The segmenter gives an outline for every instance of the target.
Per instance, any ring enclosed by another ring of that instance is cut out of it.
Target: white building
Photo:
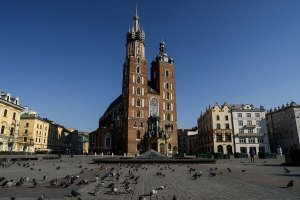
[[[260,106],[258,109],[251,104],[230,104],[231,111],[233,128],[234,138],[234,145],[236,153],[248,153],[253,148],[258,156],[258,152],[270,152],[267,128],[266,121],[265,110],[263,106]]]

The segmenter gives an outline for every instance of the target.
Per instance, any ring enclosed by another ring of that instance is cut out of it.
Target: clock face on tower
[[[152,98],[150,101],[150,116],[158,116],[158,100],[156,98]]]

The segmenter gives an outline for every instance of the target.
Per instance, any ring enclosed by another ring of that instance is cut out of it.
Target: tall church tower
[[[144,31],[140,27],[140,23],[137,11],[136,9],[136,13],[133,19],[133,27],[129,29],[127,35],[126,50],[126,54],[124,66],[123,71],[123,78],[122,99],[124,112],[123,129],[122,133],[125,140],[123,149],[130,154],[135,154],[140,147],[140,141],[146,130],[148,111],[147,104],[148,106],[147,97],[148,80],[147,73],[147,62],[145,58],[145,35]]]

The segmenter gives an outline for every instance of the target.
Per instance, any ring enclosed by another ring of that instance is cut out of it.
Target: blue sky
[[[139,15],[146,34],[146,57],[149,65],[158,52],[159,43],[162,37],[166,43],[168,55],[174,58],[176,71],[178,124],[179,128],[189,128],[195,125],[200,113],[210,104],[227,102],[232,103],[251,103],[258,106],[263,104],[267,109],[293,100],[300,103],[300,1],[274,1],[268,0],[250,1],[213,1],[189,0],[143,1],[139,0]],[[92,131],[97,128],[99,118],[110,104],[121,92],[122,69],[125,55],[126,32],[134,14],[136,1],[112,0],[100,1],[92,0],[30,1],[0,0],[0,89],[20,97],[22,106],[27,106],[39,112],[40,116],[49,118],[58,123],[84,131]]]

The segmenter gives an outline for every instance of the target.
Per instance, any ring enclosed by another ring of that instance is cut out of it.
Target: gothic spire
[[[134,31],[137,32],[140,30],[139,24],[138,9],[138,4],[136,4],[136,13],[134,17],[133,16],[134,24]]]

